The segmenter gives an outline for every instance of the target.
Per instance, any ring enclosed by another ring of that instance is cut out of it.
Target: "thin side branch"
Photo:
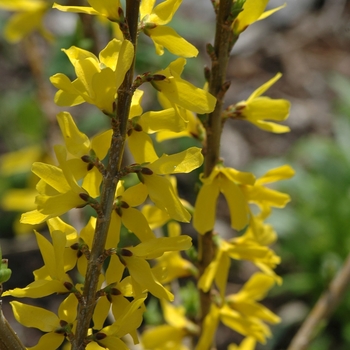
[[[307,349],[310,343],[315,337],[320,327],[319,327],[324,321],[328,319],[343,298],[344,294],[350,283],[350,254],[349,254],[343,266],[339,272],[331,282],[328,289],[323,293],[297,333],[292,340],[287,350],[303,350]]]

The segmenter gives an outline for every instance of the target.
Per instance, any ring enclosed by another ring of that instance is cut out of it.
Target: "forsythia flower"
[[[11,11],[16,11],[17,13],[11,17],[4,30],[5,38],[10,42],[18,42],[33,31],[38,30],[46,39],[51,40],[52,36],[43,26],[43,18],[49,8],[50,4],[46,1],[36,0],[0,0],[0,8]]]
[[[155,0],[141,0],[140,10],[141,28],[144,33],[150,37],[153,41],[158,55],[163,55],[164,51],[164,47],[168,49],[173,54],[184,57],[192,57],[197,56],[198,50],[191,44],[177,34],[175,30],[169,27],[165,26],[165,24],[169,23],[183,0],[166,0],[155,6]]]
[[[208,92],[193,85],[180,77],[187,61],[183,58],[179,58],[170,63],[168,67],[156,73],[165,76],[166,79],[159,81],[153,81],[152,84],[159,92],[160,98],[165,98],[169,101],[171,106],[178,110],[179,106],[190,111],[200,114],[210,113],[214,110],[216,103],[216,98]],[[183,118],[186,119],[186,113]]]
[[[156,159],[150,163],[142,165],[142,169],[138,174],[142,183],[146,186],[150,198],[157,207],[168,213],[171,218],[183,222],[190,222],[190,215],[183,205],[178,197],[172,184],[167,178],[162,176],[163,175],[182,173],[188,173],[197,168],[203,163],[203,156],[200,149],[196,147],[192,147],[180,153],[169,155],[164,154],[159,158],[155,155]],[[133,155],[137,163],[141,164],[150,161],[150,158],[147,158],[149,154],[144,154],[145,150],[144,148],[130,147]]]
[[[225,292],[230,265],[230,259],[251,261],[255,264],[261,263],[274,269],[280,261],[280,258],[274,254],[274,252],[267,247],[259,244],[255,241],[247,237],[243,238],[243,236],[236,239],[233,239],[228,242],[218,238],[218,244],[215,256],[199,280],[198,287],[205,292],[209,290],[213,282],[215,282],[220,292],[221,297],[223,298]],[[279,281],[281,279],[274,278]]]
[[[112,214],[115,220],[115,225],[120,228],[116,231],[119,232],[122,222],[126,228],[132,232],[142,241],[146,241],[155,238],[154,234],[150,228],[146,219],[140,211],[134,208],[142,204],[146,199],[148,195],[147,188],[141,183],[140,183],[125,190],[122,181],[118,182],[117,195],[115,203],[116,208]]]
[[[264,175],[257,179],[254,185],[246,185],[242,186],[242,190],[249,203],[253,203],[259,206],[262,211],[262,215],[264,218],[268,216],[271,211],[271,207],[284,208],[286,204],[290,201],[290,196],[286,194],[266,187],[263,185],[278,181],[288,179],[294,176],[295,172],[289,165],[285,165],[280,167],[272,169],[265,173]]]
[[[171,293],[158,282],[146,260],[149,259],[154,259],[160,257],[167,251],[172,251],[185,250],[191,248],[191,238],[188,236],[183,236],[171,237],[164,237],[151,239],[145,242],[143,242],[134,247],[125,247],[120,250],[120,256],[127,269],[128,269],[132,280],[133,287],[137,286],[140,291],[146,289],[151,293],[160,299],[164,298],[170,301],[174,299],[173,293]]]
[[[215,222],[216,204],[220,191],[224,195],[229,206],[231,221],[231,227],[237,230],[243,229],[249,223],[249,211],[248,204],[240,188],[239,184],[253,185],[255,180],[254,176],[250,173],[240,172],[232,168],[226,168],[222,166],[216,166],[209,177],[205,178],[201,178],[203,185],[200,190],[196,200],[195,209],[193,220],[193,225],[199,233],[203,234],[213,229]]]
[[[112,134],[112,130],[108,130],[93,137],[91,140],[78,129],[70,113],[66,112],[61,112],[56,116],[65,142],[66,148],[70,154],[77,158],[68,160],[70,167],[80,174],[79,178],[84,178],[82,185],[89,193],[91,197],[98,197],[100,193],[100,186],[102,179],[102,175],[96,166],[90,167],[90,164],[86,164],[82,159],[83,156],[88,158],[92,161],[100,161],[104,159],[110,147]]]
[[[280,318],[262,305],[256,302],[263,298],[274,283],[274,279],[262,273],[256,273],[250,279],[242,288],[240,292],[227,297],[222,305],[218,306],[213,303],[207,316],[204,321],[202,335],[195,350],[208,350],[213,338],[219,322],[220,321],[230,328],[245,336],[251,337],[262,343],[266,343],[266,337],[271,337],[271,332],[269,328],[263,321],[271,323],[276,323],[280,322]]]
[[[87,0],[91,7],[81,6],[62,6],[56,3],[53,4],[53,8],[55,8],[61,11],[65,12],[86,13],[84,14],[97,15],[102,16],[107,18],[111,21],[117,22],[120,16],[118,11],[120,7],[120,0],[102,0],[104,1],[96,0]]]
[[[33,172],[42,179],[38,182],[37,187],[39,194],[36,198],[37,210],[32,211],[22,214],[21,223],[36,224],[41,223],[52,217],[61,215],[73,208],[86,205],[86,201],[79,196],[82,194],[86,194],[86,191],[78,185],[76,178],[72,172],[67,161],[67,154],[65,149],[63,146],[55,145],[55,151],[60,167],[55,166],[43,163],[34,163],[32,169]]]
[[[241,11],[233,23],[232,26],[235,34],[238,35],[245,30],[248,26],[257,21],[267,18],[275,12],[285,7],[286,4],[283,5],[265,12],[264,11],[269,1],[270,0],[245,0],[243,7],[243,11]]]
[[[74,46],[67,50],[63,50],[67,55],[74,67],[77,77],[72,83],[66,75],[59,72],[50,78],[51,83],[60,90],[56,93],[55,102],[60,106],[74,106],[86,102],[95,105],[104,112],[108,114],[113,114],[113,107],[117,92],[124,79],[125,74],[129,69],[133,60],[134,51],[133,46],[128,40],[121,41],[113,38],[99,54],[99,59],[92,53]]]
[[[53,350],[58,349],[68,334],[73,332],[73,324],[76,318],[78,302],[74,294],[70,294],[60,305],[58,312],[58,316],[52,312],[39,307],[24,304],[16,301],[10,302],[15,317],[18,322],[27,327],[33,327],[47,333],[42,336],[36,346],[29,348],[32,350],[39,350],[48,349]]]
[[[157,259],[157,263],[153,270],[154,274],[161,277],[159,278],[162,283],[168,283],[177,278],[185,277],[198,274],[194,265],[189,261],[183,258],[182,257],[179,251],[174,251],[172,252],[165,252],[161,257]],[[176,221],[171,221],[167,224],[168,236],[173,237],[180,236],[181,232],[181,226]]]
[[[256,90],[254,91],[246,101],[242,101],[230,107],[224,112],[224,116],[230,117],[234,119],[239,119],[246,120],[255,125],[261,129],[275,133],[284,133],[290,131],[290,127],[266,121],[267,120],[285,121],[289,116],[290,102],[284,99],[270,99],[269,97],[261,96],[264,92],[270,88],[282,75],[280,72],[275,77],[271,79]]]
[[[52,244],[43,236],[35,231],[36,238],[44,263],[43,267],[34,271],[35,281],[24,288],[17,288],[13,290],[6,291],[3,296],[11,295],[17,297],[25,297],[38,298],[55,293],[67,293],[68,291],[64,284],[68,283],[72,284],[70,278],[65,272],[75,267],[65,263],[66,235],[60,231],[55,230],[55,231],[50,232],[52,239]]]

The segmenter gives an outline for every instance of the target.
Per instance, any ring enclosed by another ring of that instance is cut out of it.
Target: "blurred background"
[[[229,120],[225,127],[222,142],[222,154],[226,165],[243,171],[254,171],[257,176],[264,174],[268,169],[289,163],[296,171],[295,177],[280,184],[276,188],[291,195],[292,200],[284,210],[275,209],[269,221],[275,226],[279,239],[274,248],[283,260],[276,272],[283,277],[283,285],[272,290],[265,303],[284,320],[272,329],[274,336],[267,344],[257,348],[270,350],[285,349],[298,327],[342,264],[350,249],[350,2],[345,0],[289,0],[286,7],[265,20],[254,24],[242,34],[232,53],[228,74],[231,86],[226,97],[227,105],[244,100],[256,89],[280,71],[284,76],[265,94],[271,97],[289,99],[293,105],[287,123],[293,131],[283,135],[270,134],[242,121]],[[49,42],[36,33],[17,43],[10,43],[0,36],[0,241],[4,256],[9,259],[13,277],[4,288],[23,287],[32,281],[32,271],[43,264],[31,228],[18,224],[20,213],[32,209],[37,179],[29,173],[33,161],[47,161],[52,155],[51,146],[61,141],[54,116],[60,109],[52,103],[55,90],[47,78],[59,71],[73,77],[73,68],[60,49],[74,45],[98,52],[108,42],[108,32],[103,23],[81,16],[50,10],[44,16],[45,27],[55,39]],[[205,44],[213,41],[214,17],[210,1],[183,0],[183,4],[171,23],[177,32],[200,49],[198,58],[188,59],[184,76],[199,87],[204,84],[203,68],[209,61],[205,52]],[[350,350],[350,296],[348,292],[345,298],[311,345],[309,350]],[[175,57],[167,52],[162,56],[156,56],[152,42],[142,35],[139,44],[140,55],[137,62],[137,73],[165,68]],[[109,126],[107,119],[92,106],[86,104],[69,109],[82,131],[89,135]],[[173,153],[184,148],[192,140],[176,139],[157,146],[160,153]],[[228,343],[242,339],[223,327],[218,335],[218,349],[226,349]],[[247,279],[252,269],[244,264],[235,268],[236,276],[229,282],[234,285]],[[31,346],[36,343],[38,335],[13,323],[16,330]],[[144,111],[160,108],[151,89],[143,102]],[[220,231],[228,230],[228,211],[222,204],[219,219]],[[0,2],[0,32],[3,33],[6,23],[14,13],[2,11]],[[180,191],[185,197],[187,179],[179,177]],[[280,6],[284,1],[270,0],[269,8]],[[56,311],[58,302],[48,298],[46,302]],[[5,304],[4,312],[11,322],[11,312]],[[187,295],[191,295],[191,280],[187,285]],[[193,204],[194,198],[186,198]],[[157,323],[157,318],[148,321]]]

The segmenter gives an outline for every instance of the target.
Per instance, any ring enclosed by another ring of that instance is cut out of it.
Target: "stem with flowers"
[[[73,107],[86,102],[95,107],[104,118],[109,118],[111,128],[99,132],[91,138],[79,130],[72,115],[66,111],[57,113],[57,121],[62,134],[62,144],[54,146],[56,164],[36,161],[31,170],[39,178],[34,210],[24,213],[20,222],[33,225],[48,224],[49,239],[33,230],[45,265],[34,271],[34,281],[25,287],[5,291],[2,296],[40,298],[56,293],[66,295],[56,312],[15,301],[10,303],[17,321],[28,327],[35,327],[45,332],[34,349],[58,348],[65,343],[73,350],[93,349],[128,350],[126,336],[145,350],[189,349],[187,338],[193,339],[195,350],[208,350],[212,347],[219,322],[245,337],[239,348],[254,349],[256,342],[264,343],[271,334],[267,323],[279,323],[279,317],[259,303],[273,285],[282,283],[274,270],[280,259],[269,246],[277,238],[273,228],[264,222],[274,207],[283,208],[290,199],[288,195],[268,188],[266,184],[291,177],[295,172],[287,165],[272,169],[257,180],[253,174],[226,167],[220,156],[220,142],[222,129],[227,119],[243,119],[266,131],[277,133],[288,132],[289,128],[278,123],[288,117],[290,103],[285,100],[260,96],[281,77],[280,73],[252,93],[247,100],[231,104],[224,110],[224,97],[230,85],[225,79],[231,49],[242,33],[253,23],[268,16],[284,6],[265,12],[266,0],[257,6],[254,0],[228,0],[212,1],[216,17],[215,45],[206,45],[212,68],[205,70],[209,87],[200,89],[181,77],[187,59],[197,56],[198,50],[168,25],[180,5],[181,0],[165,0],[159,3],[147,0],[127,0],[125,10],[119,0],[98,1],[88,0],[89,6],[53,4],[55,10],[101,17],[113,27],[114,36],[98,54],[75,46],[63,50],[74,68],[76,77],[73,81],[63,73],[57,73],[49,79],[57,89],[54,102],[59,106]],[[147,35],[155,46],[156,54],[161,55],[167,50],[178,57],[167,66],[155,72],[146,72],[134,77],[138,35]],[[188,316],[182,304],[174,305],[173,281],[185,277],[197,278],[201,309],[196,321]],[[200,177],[202,183],[194,207],[178,196],[175,174],[192,172],[204,163],[204,170]],[[226,295],[231,260],[248,260],[258,269],[237,293]],[[158,142],[184,136],[204,141],[203,148],[188,147],[178,153],[157,155],[151,133]],[[227,240],[214,230],[217,200],[220,192],[226,199],[230,214],[231,238]],[[166,324],[146,329],[138,336],[150,295],[158,299]],[[32,26],[48,36],[41,23],[42,17],[49,9],[47,2],[37,1],[35,6],[24,1],[16,6],[8,4],[7,9],[26,11],[40,21]],[[192,237],[182,234],[180,223],[190,223],[190,212],[194,212],[193,224],[198,233],[198,259],[185,259],[179,252],[191,248]],[[150,83],[156,90],[161,110],[143,112],[141,84]],[[84,221],[80,231],[66,222],[66,213],[74,208],[82,209]],[[133,163],[123,165],[125,148],[133,156]],[[19,37],[9,28],[10,38]],[[232,343],[228,349],[238,349],[238,345]],[[89,206],[96,212],[83,211]],[[253,204],[258,210],[250,210]]]

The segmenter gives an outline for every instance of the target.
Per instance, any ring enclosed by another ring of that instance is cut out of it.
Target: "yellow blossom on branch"
[[[294,176],[295,172],[289,165],[285,165],[277,168],[272,169],[265,173],[264,175],[257,179],[254,185],[244,185],[241,187],[243,192],[249,203],[253,203],[257,205],[261,210],[262,218],[266,218],[271,212],[271,207],[284,208],[286,204],[291,200],[289,195],[267,187],[264,185],[274,182],[283,180],[288,179]]]
[[[212,341],[218,325],[220,321],[229,328],[230,328],[245,336],[251,337],[263,344],[266,342],[266,337],[271,337],[271,332],[269,328],[265,323],[266,322],[274,324],[280,322],[280,318],[262,305],[257,302],[266,296],[268,290],[274,285],[274,279],[262,273],[255,273],[248,281],[237,294],[229,295],[219,304],[212,303],[210,310],[204,321],[202,334],[197,345],[196,350],[208,350]]]
[[[100,193],[100,185],[102,181],[102,175],[98,168],[92,165],[96,162],[102,161],[106,156],[111,143],[112,131],[111,129],[94,136],[91,140],[83,133],[78,129],[70,113],[66,112],[61,112],[56,116],[65,142],[66,149],[74,158],[68,160],[69,166],[75,173],[79,174],[79,178],[83,178],[82,186],[88,191],[91,197],[98,197]]]
[[[22,223],[33,224],[41,223],[52,217],[59,216],[73,208],[86,205],[86,201],[81,198],[81,194],[88,194],[83,188],[78,185],[77,180],[68,163],[67,162],[67,153],[64,147],[57,145],[55,147],[55,151],[60,167],[55,166],[43,163],[33,163],[32,171],[40,178],[40,180],[37,185],[38,194],[35,201],[37,206],[36,210],[22,214],[21,221]]]
[[[156,50],[157,55],[163,55],[165,46],[173,54],[183,57],[192,57],[197,56],[198,50],[183,38],[173,29],[164,25],[170,22],[173,16],[183,0],[166,0],[155,6],[155,0],[142,0],[140,7],[140,18],[141,20],[140,27],[143,32],[153,40]]]
[[[235,20],[232,25],[234,33],[238,35],[246,29],[250,25],[257,21],[267,18],[275,12],[285,7],[286,3],[278,7],[264,12],[269,0],[246,0],[243,5],[243,11],[241,11]]]
[[[253,174],[249,173],[240,172],[232,168],[228,168],[221,166],[216,166],[209,177],[205,178],[201,178],[203,185],[200,190],[196,200],[195,209],[193,220],[193,225],[199,233],[203,234],[213,229],[215,222],[217,198],[221,192],[225,197],[229,207],[231,220],[231,227],[237,230],[243,229],[249,223],[249,210],[248,203],[240,187],[240,184],[253,185],[255,181]]]
[[[274,77],[253,92],[247,100],[239,102],[237,104],[230,106],[224,111],[223,116],[225,118],[241,119],[249,122],[264,130],[275,133],[284,133],[290,131],[290,128],[287,126],[268,121],[266,120],[283,121],[289,117],[290,101],[283,99],[272,99],[261,95],[273,85],[283,75],[279,73]]]
[[[60,90],[56,93],[55,102],[60,106],[74,106],[86,102],[94,105],[107,114],[112,114],[114,109],[114,102],[117,94],[117,90],[123,81],[126,73],[129,69],[133,60],[134,51],[133,46],[128,40],[121,41],[113,38],[99,54],[99,59],[91,52],[73,46],[67,50],[63,50],[68,57],[75,69],[77,79],[72,82],[67,76],[61,73],[56,74],[50,78],[51,83]]]
[[[159,81],[153,81],[152,84],[159,92],[161,98],[165,98],[169,101],[171,105],[178,106],[193,112],[200,114],[210,113],[214,110],[216,103],[216,98],[208,92],[203,89],[198,88],[180,77],[187,61],[183,58],[179,58],[170,63],[168,67],[155,73],[166,77],[166,79]],[[185,114],[184,118],[186,118]]]
[[[176,237],[167,237],[155,238],[141,243],[134,247],[126,247],[120,249],[120,256],[122,261],[125,265],[129,272],[131,277],[133,286],[138,290],[143,292],[145,289],[157,297],[161,299],[165,298],[167,300],[172,301],[174,298],[173,294],[168,291],[157,279],[153,273],[150,266],[146,260],[158,258],[168,251],[176,251],[189,249],[192,245],[190,237],[181,235]]]
[[[46,349],[57,350],[68,334],[72,334],[73,330],[73,324],[76,318],[78,302],[74,294],[70,294],[60,305],[58,311],[58,316],[52,312],[42,308],[25,304],[15,301],[10,302],[15,317],[18,322],[27,327],[34,327],[46,333],[40,339],[37,345],[29,349],[34,350],[39,350]]]
[[[52,244],[43,236],[35,231],[37,241],[44,263],[43,267],[34,271],[35,281],[24,288],[17,288],[7,291],[2,295],[6,296],[25,297],[38,298],[55,293],[66,293],[69,291],[65,286],[66,283],[72,284],[71,279],[66,272],[74,267],[74,265],[66,264],[65,260],[66,240],[66,236],[63,232],[55,230],[56,231],[51,232]]]

